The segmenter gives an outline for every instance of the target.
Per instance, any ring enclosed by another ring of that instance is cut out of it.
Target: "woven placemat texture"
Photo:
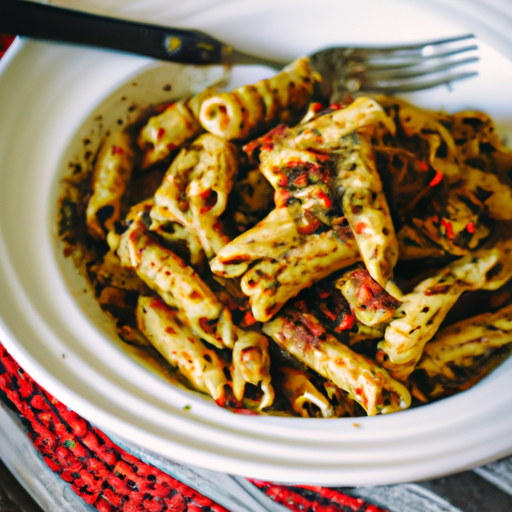
[[[63,404],[33,381],[0,344],[0,389],[25,420],[31,441],[49,467],[71,486],[72,490],[86,502],[101,512],[121,511],[126,512],[226,512],[225,508],[157,468],[135,457],[111,441],[109,437]],[[253,483],[275,501],[296,512],[387,512],[383,509],[333,489],[315,486],[302,486],[298,487],[278,485],[268,482],[253,481]]]

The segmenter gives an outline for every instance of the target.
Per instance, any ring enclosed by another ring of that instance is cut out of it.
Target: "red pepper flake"
[[[360,234],[364,231],[367,226],[366,223],[362,222],[359,222],[355,227],[356,234]]]
[[[253,315],[251,311],[247,311],[244,316],[244,322],[246,326],[250,326],[256,323],[256,320]]]
[[[117,154],[121,155],[124,154],[124,150],[121,147],[114,145],[112,147],[112,155],[116,155]]]
[[[329,297],[330,297],[330,293],[328,291],[324,290],[320,290],[319,292],[319,296],[321,299],[325,299]]]
[[[418,164],[419,168],[423,171],[427,172],[429,170],[429,166],[427,162],[423,161],[419,161]]]
[[[305,223],[299,226],[298,229],[299,233],[305,235],[314,233],[321,225],[321,221],[313,215],[305,215]],[[308,213],[306,210],[306,214]]]
[[[201,198],[203,201],[207,199],[210,195],[211,193],[211,189],[206,189],[197,195],[197,197]]]
[[[290,197],[290,193],[283,189],[276,191],[274,197],[276,207],[278,208],[286,206],[286,202]]]
[[[262,145],[260,151],[270,151],[274,148],[274,144],[271,142],[270,142]]]
[[[158,131],[157,132],[157,140],[161,140],[162,138],[165,134],[165,129],[163,127],[159,127]]]
[[[454,236],[453,229],[451,222],[448,221],[443,218],[441,221],[441,227],[442,225],[445,229],[447,238],[450,240],[452,240]]]
[[[311,104],[311,110],[315,113],[317,113],[323,109],[323,105],[319,102],[316,102]]]
[[[467,232],[471,234],[475,233],[476,229],[475,224],[473,222],[469,222],[466,227]]]
[[[309,329],[313,336],[318,337],[325,333],[325,330],[323,326],[316,321],[311,318],[308,314],[303,314],[305,315],[301,315],[304,323],[307,328]]]
[[[316,337],[320,336],[325,333],[325,331],[321,325],[314,322],[308,322],[307,324],[312,334]]]
[[[336,329],[338,332],[341,331],[348,330],[352,329],[352,328],[354,324],[354,318],[352,315],[348,314],[344,314],[342,319],[340,323],[338,325]]]
[[[336,315],[329,310],[325,306],[321,305],[321,310],[324,314],[326,316],[331,320],[334,321],[336,320]]]
[[[325,161],[329,160],[330,156],[328,153],[313,149],[308,149],[307,152],[312,155],[316,158],[321,162],[325,162]],[[316,164],[310,163],[310,165],[314,165],[318,167],[320,167]]]
[[[282,187],[286,187],[288,183],[288,179],[286,175],[284,174],[282,174],[279,179],[278,184],[278,186]]]
[[[319,192],[318,190],[317,196],[319,199],[323,201],[325,207],[328,208],[332,207],[332,202],[328,195],[326,194],[321,190]]]
[[[261,146],[261,141],[259,140],[253,140],[248,143],[242,147],[243,151],[249,155],[253,154],[255,150]]]
[[[302,187],[307,185],[308,183],[308,178],[306,173],[304,173],[300,175],[294,180],[294,185],[298,187]]]
[[[440,171],[436,170],[436,173],[434,177],[429,184],[430,187],[433,187],[437,185],[441,182],[443,178],[443,174]]]
[[[167,146],[166,146],[169,151],[174,151],[176,149],[176,145],[172,143],[168,143]]]

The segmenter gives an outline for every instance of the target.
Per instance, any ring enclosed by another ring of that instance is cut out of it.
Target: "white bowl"
[[[104,51],[30,41],[17,41],[0,64],[0,339],[13,356],[47,390],[98,427],[169,458],[215,470],[257,478],[328,485],[374,485],[429,478],[481,464],[512,452],[512,358],[471,390],[417,409],[374,418],[322,420],[234,415],[196,394],[175,388],[129,355],[120,343],[108,318],[101,312],[85,282],[76,273],[71,262],[63,257],[55,231],[56,199],[59,181],[83,155],[83,139],[89,138],[93,147],[107,128],[126,115],[129,102],[160,101],[170,95],[161,87],[170,82],[173,96],[199,86],[220,73],[220,69],[184,70],[177,65],[155,64],[148,59]],[[465,13],[459,26],[451,17],[459,3],[452,0],[447,10],[439,3],[427,5],[414,1],[387,0],[385,12],[379,0],[340,1],[336,0],[294,1],[237,0],[218,2],[199,0],[187,2],[156,0],[101,3],[82,1],[72,5],[140,19],[203,29],[241,49],[289,59],[333,43],[380,43],[419,40],[465,33],[469,27],[502,42],[497,31],[491,32],[484,16],[477,20]],[[493,116],[502,134],[512,134],[512,64],[490,47],[482,43],[479,78],[412,96],[414,102],[451,111],[463,108],[481,108]],[[235,72],[235,81],[251,81],[269,72],[261,69],[240,69]]]

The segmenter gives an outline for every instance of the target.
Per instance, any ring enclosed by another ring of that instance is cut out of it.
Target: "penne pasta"
[[[340,142],[333,186],[336,191],[336,195],[341,198],[342,209],[353,231],[362,258],[370,274],[375,281],[385,288],[392,277],[394,267],[398,259],[398,243],[386,198],[383,191],[380,177],[376,169],[370,142],[363,136],[354,132],[353,134],[345,137]]]
[[[512,240],[500,240],[492,249],[483,249],[473,255],[462,258],[449,265],[433,276],[421,282],[412,293],[405,295],[401,298],[402,304],[396,311],[393,319],[386,330],[383,341],[378,346],[386,354],[381,356],[383,366],[388,369],[396,379],[405,380],[411,374],[421,357],[425,344],[432,339],[447,314],[462,294],[467,291],[482,289],[487,290],[496,290],[512,278]]]
[[[187,149],[183,149],[172,163],[154,197],[154,205],[150,213],[153,223],[153,229],[162,224],[177,222],[197,233],[208,259],[212,257],[230,240],[222,230],[222,224],[219,218],[226,209],[227,200],[238,166],[236,158],[236,149],[230,143],[210,134],[203,134]]]
[[[159,162],[167,159],[186,142],[198,136],[202,130],[201,125],[198,119],[200,106],[203,102],[214,94],[213,89],[209,88],[191,98],[170,104],[163,112],[150,118],[146,125],[141,129],[137,140],[138,144],[144,151],[141,168],[145,169]]]
[[[241,289],[249,298],[254,318],[261,322],[267,321],[284,306],[287,301],[295,296],[302,290],[337,270],[351,265],[358,261],[359,257],[357,249],[351,241],[345,241],[338,236],[334,229],[318,235],[309,235],[303,245],[291,249],[278,260],[264,259],[253,266],[244,274],[241,280]]]
[[[108,232],[113,231],[115,222],[121,218],[122,202],[132,173],[134,156],[130,138],[125,132],[112,132],[103,143],[98,154],[92,177],[91,187],[92,194],[86,208],[86,224],[89,232],[94,238],[105,239]]]
[[[350,399],[342,394],[341,390],[328,382],[323,387],[327,390],[323,392],[312,384],[310,376],[306,372],[292,368],[286,367],[281,367],[279,371],[280,378],[279,383],[283,391],[286,398],[290,403],[293,410],[302,417],[314,417],[333,418],[347,415],[351,416],[354,408]]]
[[[206,347],[201,341],[180,319],[176,310],[169,308],[159,297],[145,297],[141,296],[138,302],[136,313],[137,326],[145,335],[151,343],[171,365],[175,366],[187,378],[194,389],[211,395],[214,400],[221,406],[225,406],[227,401],[225,386],[229,386],[224,370],[226,365],[214,350]]]
[[[232,360],[233,390],[235,398],[242,400],[245,390],[246,384],[250,384],[261,387],[262,397],[257,408],[261,410],[273,405],[275,395],[271,384],[270,367],[270,357],[268,353],[268,340],[264,335],[249,331],[238,336],[233,348]]]
[[[118,252],[122,265],[134,269],[137,274],[152,290],[156,291],[169,306],[179,309],[180,313],[190,325],[191,329],[203,339],[216,346],[223,347],[224,343],[217,335],[210,324],[219,318],[222,310],[222,305],[210,289],[193,269],[185,264],[185,262],[171,251],[160,245],[151,238],[143,224],[139,221],[133,221],[130,227],[122,236],[119,247]]]
[[[360,404],[370,416],[380,413],[385,414],[409,407],[411,398],[407,388],[399,382],[391,378],[387,371],[379,367],[376,363],[357,353],[336,340],[333,336],[327,334],[319,322],[310,314],[297,315],[292,312],[286,312],[264,325],[263,331],[270,336],[282,347],[306,365],[345,391],[348,396]]]
[[[231,92],[226,92],[215,95],[202,103],[199,118],[202,125],[209,132],[229,140],[236,139],[245,139],[250,135],[269,127],[272,122],[285,122],[290,121],[298,116],[306,109],[313,92],[314,75],[307,58],[301,58],[288,66],[275,76],[252,85],[240,87]]]

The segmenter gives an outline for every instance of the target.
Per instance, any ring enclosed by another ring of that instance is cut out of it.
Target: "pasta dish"
[[[347,96],[341,103],[327,104],[316,96],[319,77],[311,70],[307,58],[300,58],[274,77],[224,93],[214,87],[171,104],[157,105],[151,114],[126,128],[109,131],[84,179],[68,181],[60,206],[60,236],[92,283],[102,309],[114,320],[120,338],[132,348],[155,357],[178,384],[211,396],[217,404],[237,412],[325,418],[385,414],[436,400],[471,387],[508,355],[512,338],[512,187],[512,151],[505,147],[486,113],[469,110],[453,114],[425,110],[394,97]]]

